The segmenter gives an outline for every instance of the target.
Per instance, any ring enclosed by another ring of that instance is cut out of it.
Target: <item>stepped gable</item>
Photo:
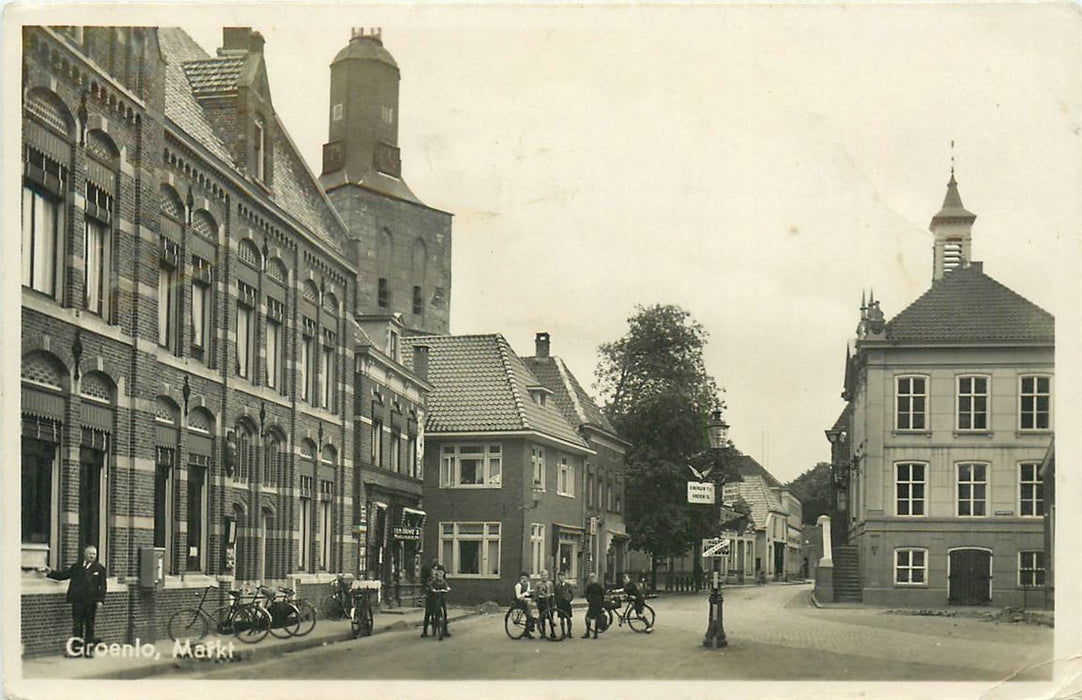
[[[585,449],[586,444],[564,417],[555,403],[538,404],[530,398],[529,387],[541,385],[500,334],[454,336],[410,336],[403,339],[403,344],[411,347],[419,345],[428,347],[428,380],[434,387],[428,398],[426,429],[431,432],[491,432],[533,430]],[[406,353],[406,365],[412,370],[412,353]]]
[[[559,357],[535,357],[522,358],[527,367],[544,386],[553,392],[553,399],[569,423],[578,428],[586,426],[605,432],[614,437],[618,437],[618,433],[600,409]]]
[[[1005,341],[1054,342],[1054,317],[1036,305],[984,273],[982,263],[976,262],[968,266],[951,271],[933,283],[932,287],[889,322],[886,327],[887,340],[905,342],[1000,342]]]
[[[241,86],[256,86],[269,97],[269,89],[262,54],[256,51],[224,51],[217,57],[209,56],[186,32],[178,28],[158,28],[158,34],[163,56],[166,62],[166,117],[205,148],[232,168],[238,168],[237,160],[228,143],[235,126],[235,111],[227,107],[230,100],[236,100]],[[272,111],[268,117],[273,119],[276,128],[270,130],[272,151],[270,188],[266,188],[269,198],[320,242],[341,254],[345,252],[346,228],[276,113]]]

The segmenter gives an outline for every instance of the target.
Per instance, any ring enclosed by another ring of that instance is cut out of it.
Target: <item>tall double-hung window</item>
[[[1020,381],[1019,410],[1019,429],[1024,430],[1051,430],[1051,376],[1036,375],[1038,376],[1021,376]]]
[[[903,376],[896,378],[896,417],[895,426],[897,430],[926,430],[927,392],[927,378],[922,376]]]
[[[961,431],[982,431],[988,429],[989,391],[989,378],[985,376],[963,376],[957,378],[957,429]]]

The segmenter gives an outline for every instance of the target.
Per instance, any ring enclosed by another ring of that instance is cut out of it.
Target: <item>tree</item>
[[[724,450],[707,452],[706,422],[713,408],[724,408],[715,381],[706,371],[702,355],[708,333],[682,309],[673,305],[639,306],[628,320],[628,332],[619,340],[601,345],[596,373],[598,387],[607,417],[616,429],[632,446],[627,455],[627,477],[625,481],[626,522],[632,546],[651,555],[655,584],[658,559],[683,555],[703,537],[717,533],[717,509],[686,504],[686,482],[693,476],[686,466],[694,461],[700,466],[714,464],[709,479],[717,484],[740,478],[725,465]]]
[[[834,513],[833,494],[831,480],[831,465],[826,462],[819,462],[812,468],[807,470],[787,485],[801,501],[803,516],[803,525],[814,525],[820,515],[829,515]]]

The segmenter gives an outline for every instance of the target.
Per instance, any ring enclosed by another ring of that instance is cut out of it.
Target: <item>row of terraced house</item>
[[[227,27],[216,55],[209,55],[180,29],[143,27],[29,27],[23,34],[21,453],[21,617],[24,654],[59,653],[69,625],[62,586],[40,572],[75,562],[85,544],[96,544],[108,573],[109,593],[97,629],[107,642],[158,639],[168,615],[210,584],[225,589],[268,583],[290,584],[315,597],[340,573],[381,581],[385,604],[410,604],[418,593],[421,564],[439,558],[464,600],[507,599],[518,571],[560,570],[577,579],[592,570],[611,580],[623,569],[628,544],[622,513],[624,443],[540,333],[534,358],[519,358],[501,335],[451,336],[451,216],[418,200],[402,178],[398,136],[399,69],[377,30],[356,30],[332,61],[327,142],[319,177],[309,169],[274,110],[259,32]],[[140,565],[161,556],[161,576],[146,580]]]

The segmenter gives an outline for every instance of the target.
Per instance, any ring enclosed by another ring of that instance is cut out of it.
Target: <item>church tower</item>
[[[930,229],[934,236],[933,269],[933,281],[939,280],[946,274],[953,270],[969,266],[971,259],[971,244],[972,226],[977,216],[965,209],[962,203],[952,166],[946,194],[941,210],[931,219]]]
[[[346,223],[352,243],[352,256],[359,273],[356,315],[371,316],[401,315],[407,333],[449,333],[451,270],[451,214],[427,206],[413,192],[403,178],[399,141],[399,68],[392,54],[383,46],[381,29],[353,28],[349,43],[338,52],[331,64],[328,141],[324,146],[320,183]]]

